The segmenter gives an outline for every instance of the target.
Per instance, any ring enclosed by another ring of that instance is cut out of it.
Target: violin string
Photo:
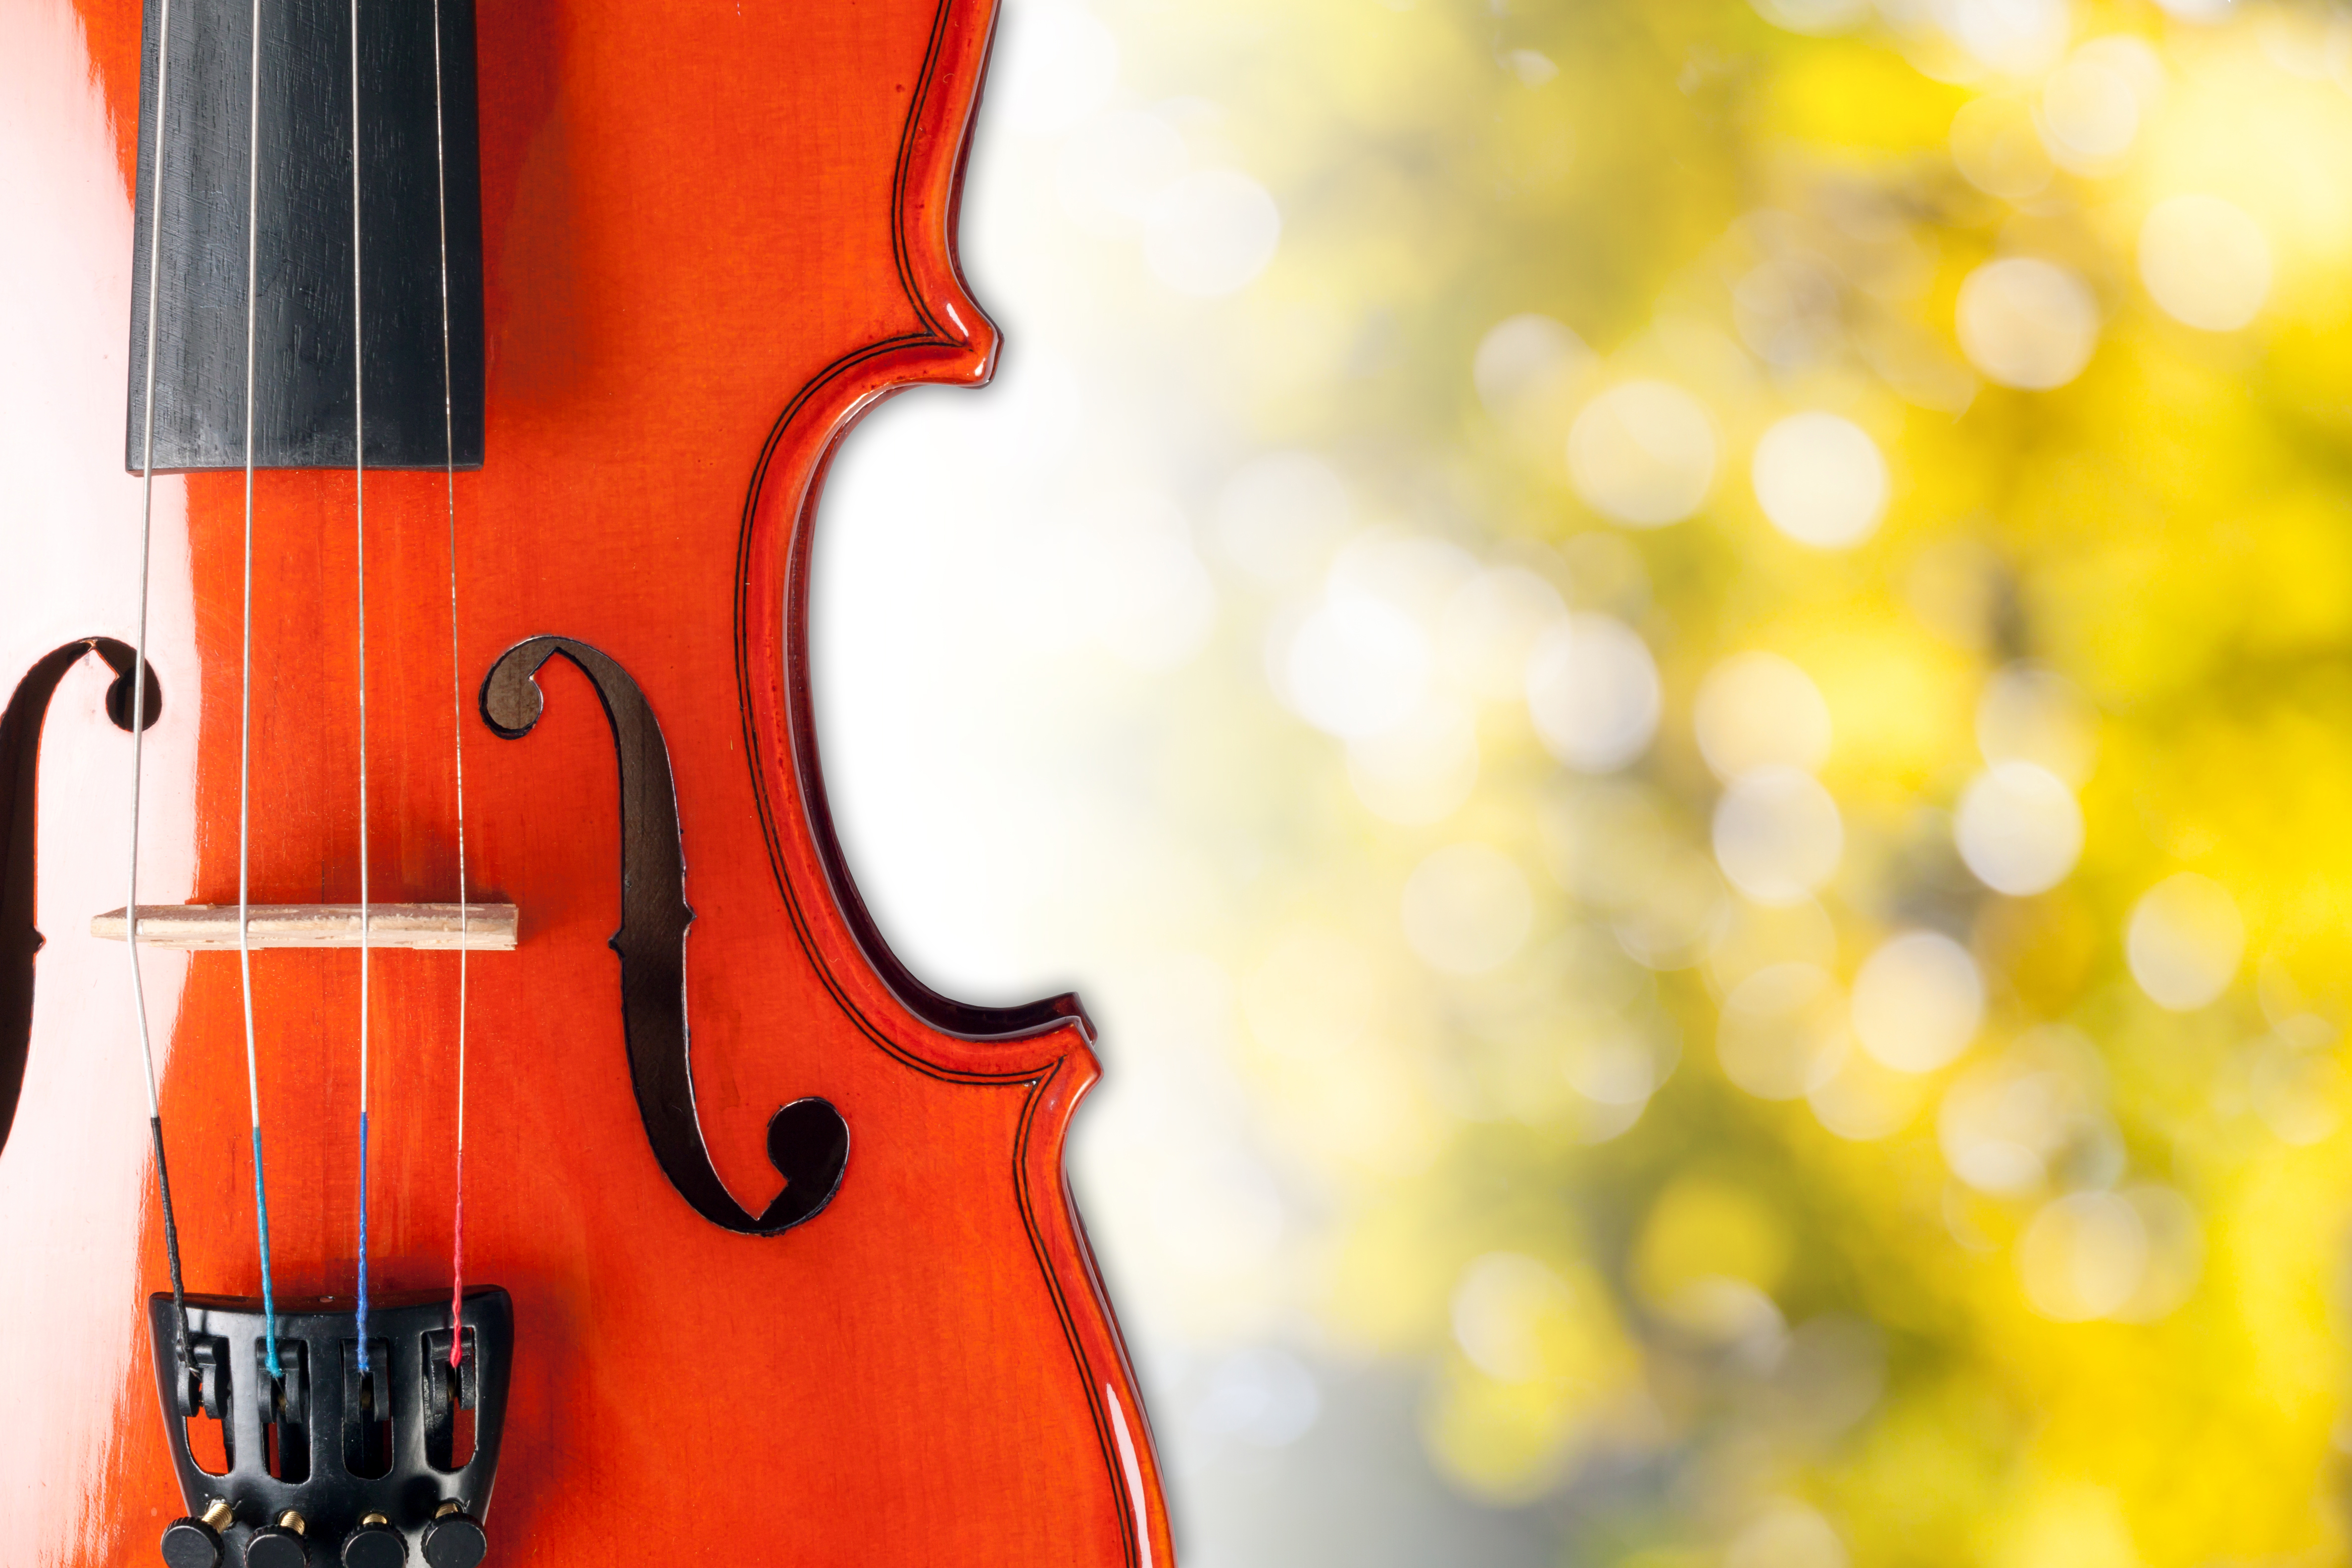
[[[362,327],[360,0],[351,0],[352,186],[353,260],[354,474],[357,674],[360,927],[359,981],[360,1110],[359,1114],[359,1193],[356,1325],[358,1370],[364,1375],[370,1369],[368,1331],[367,1168],[370,1049],[371,919],[368,804],[367,657],[364,500],[364,365]]]
[[[257,1058],[249,918],[249,851],[253,547],[257,300],[257,186],[259,162],[258,97],[261,26],[260,0],[252,0],[248,141],[247,306],[244,421],[244,490],[238,821],[238,940],[245,1047],[257,1211],[257,1229],[264,1304],[267,1367],[273,1380],[282,1376],[276,1331]]]
[[[166,142],[170,47],[171,0],[159,0],[156,88],[150,193],[142,423],[142,492],[137,612],[131,703],[132,746],[130,844],[126,914],[126,944],[174,1307],[174,1333],[180,1376],[184,1383],[192,1371],[187,1311],[177,1230],[160,1120],[160,1099],[138,943],[142,788],[143,778],[143,736],[146,726],[147,642],[149,619],[156,341],[163,174]]]
[[[457,861],[460,926],[457,1033],[456,1160],[453,1205],[450,1366],[457,1369],[462,1360],[460,1320],[464,1277],[464,1217],[463,1200],[469,900],[467,876],[463,753],[462,667],[459,649],[458,584],[454,478],[454,374],[450,341],[446,138],[443,112],[441,18],[439,0],[433,0],[431,17],[435,81],[436,174],[439,222],[441,326],[444,388],[445,461],[452,662],[453,759],[456,788]]]

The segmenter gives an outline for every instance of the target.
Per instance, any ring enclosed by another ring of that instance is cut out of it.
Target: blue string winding
[[[262,1132],[257,1122],[252,1129],[258,1240],[265,1315],[267,1367],[273,1380],[283,1376],[276,1332],[269,1244],[269,1226],[263,1174]]]

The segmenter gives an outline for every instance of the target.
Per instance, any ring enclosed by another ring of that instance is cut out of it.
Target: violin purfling
[[[809,675],[808,596],[825,467],[865,410],[909,384],[984,384],[999,342],[957,268],[957,202],[997,8],[992,0],[16,0],[0,16],[0,191],[11,205],[0,444],[12,499],[0,527],[0,1562],[77,1568],[754,1563],[1168,1568],[1173,1549],[1142,1400],[1063,1170],[1070,1119],[1100,1070],[1076,997],[990,1008],[940,996],[899,963],[860,899],[827,810]]]

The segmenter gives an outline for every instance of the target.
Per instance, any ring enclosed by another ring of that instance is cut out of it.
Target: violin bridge
[[[517,946],[518,911],[511,903],[379,903],[367,906],[367,945],[378,949],[509,952]],[[254,950],[279,948],[356,948],[362,945],[362,906],[355,904],[248,905],[245,920],[245,943]],[[238,950],[241,944],[239,906],[191,904],[138,907],[139,941],[143,946],[199,951]],[[125,910],[120,908],[92,917],[91,935],[118,942],[128,938]]]

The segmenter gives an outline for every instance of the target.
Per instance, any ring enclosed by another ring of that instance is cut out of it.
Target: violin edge
[[[794,820],[820,868],[831,920],[838,921],[896,1010],[924,1034],[973,1047],[937,1060],[897,1030],[890,1049],[926,1057],[932,1066],[996,1080],[1044,1073],[1073,1046],[1092,1047],[1097,1032],[1081,999],[1069,991],[1011,1006],[966,1003],[925,984],[895,953],[858,889],[828,806],[809,677],[809,574],[816,513],[834,457],[864,416],[884,399],[918,384],[985,386],[993,376],[1002,334],[970,292],[959,258],[956,226],[998,8],[995,0],[940,0],[923,75],[913,92],[894,178],[894,248],[904,294],[926,331],[860,346],[804,382],[772,426],[748,487],[739,550],[736,637],[739,689],[753,784],[774,874],[805,945],[833,976],[797,895],[793,849],[770,783],[771,758],[789,758]],[[1069,1028],[1075,1034],[1049,1055],[1003,1048],[1048,1039]],[[782,710],[786,734],[763,735],[759,714]]]
[[[857,889],[828,807],[814,718],[809,614],[816,514],[833,458],[863,416],[887,396],[918,384],[985,385],[994,373],[1001,335],[967,289],[958,255],[956,228],[982,87],[999,12],[998,0],[941,0],[900,142],[894,189],[894,241],[901,285],[925,331],[861,347],[829,364],[799,388],[770,429],[747,489],[737,554],[735,649],[746,758],[772,875],[803,948],[843,1013],[878,1047],[912,1068],[943,1081],[1028,1085],[1014,1153],[1016,1202],[1086,1394],[1129,1568],[1171,1568],[1176,1560],[1160,1462],[1137,1377],[1070,1187],[1065,1154],[1076,1109],[1101,1074],[1092,1020],[1072,992],[1011,1007],[960,1003],[924,984],[892,951]]]

